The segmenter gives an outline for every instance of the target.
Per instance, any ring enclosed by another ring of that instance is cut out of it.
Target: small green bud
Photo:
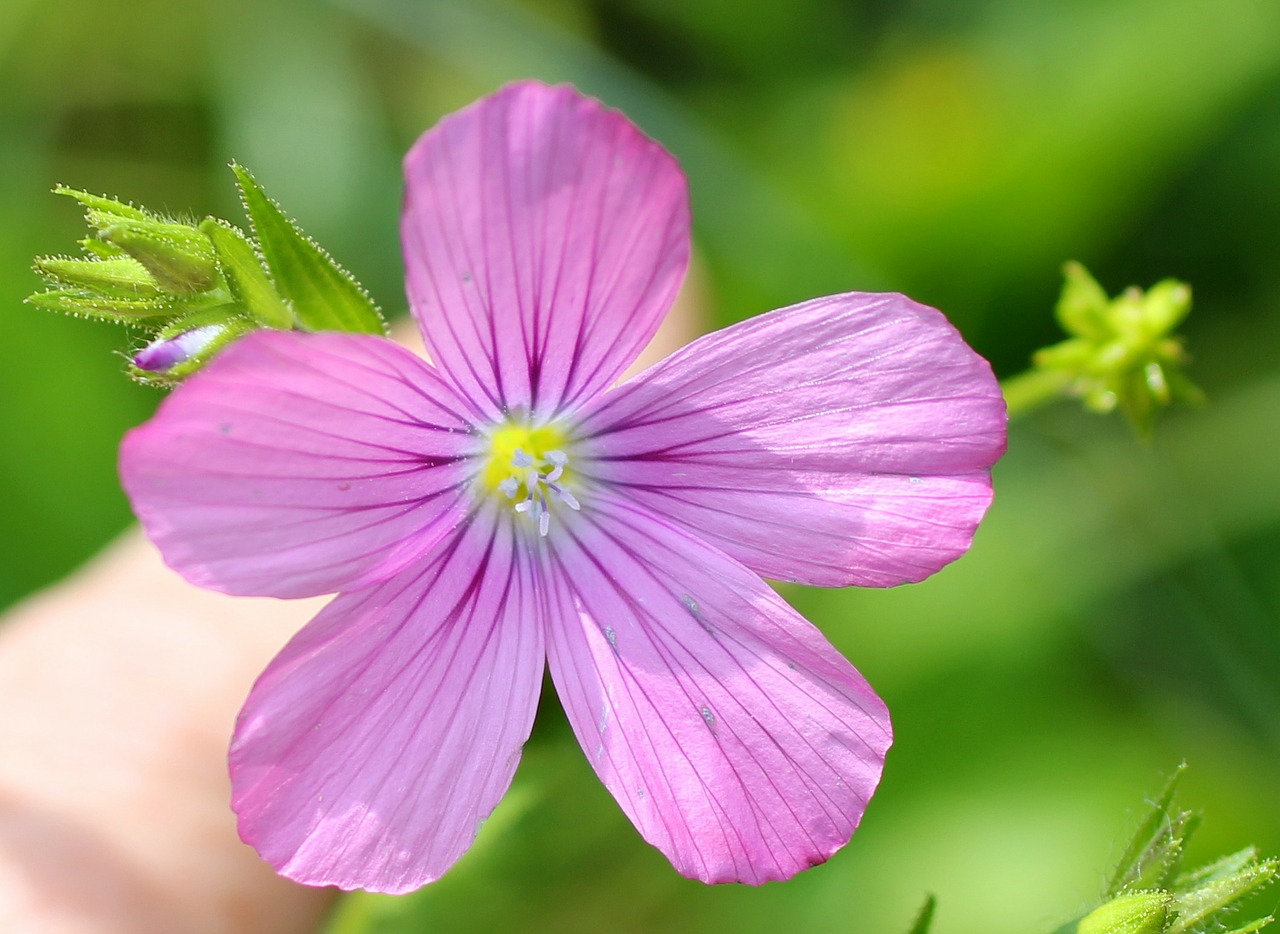
[[[1165,934],[1171,919],[1171,910],[1174,899],[1169,893],[1157,891],[1140,891],[1120,895],[1091,912],[1077,923],[1076,934]]]
[[[1077,334],[1091,338],[1101,338],[1106,336],[1105,310],[1108,304],[1108,297],[1092,275],[1078,262],[1068,262],[1064,267],[1065,282],[1056,310],[1056,316],[1064,331],[1070,334]]]
[[[193,226],[168,220],[127,203],[59,185],[54,192],[74,199],[85,207],[87,223],[97,231],[101,246],[89,241],[81,241],[90,255],[105,259],[129,255],[149,271],[161,288],[176,294],[188,294],[210,290],[218,284],[218,270],[212,246],[200,231]]]
[[[148,270],[163,289],[176,294],[189,294],[210,290],[218,284],[218,267],[212,244],[197,227],[154,219],[136,220],[96,216],[92,210],[89,214],[91,224],[97,222],[101,239],[122,249]]]
[[[1186,318],[1191,306],[1191,291],[1184,283],[1166,279],[1145,292],[1133,287],[1111,300],[1082,265],[1069,262],[1064,269],[1065,283],[1056,311],[1058,320],[1071,337],[1065,341],[1039,351],[1032,357],[1036,371],[1054,375],[1093,412],[1106,413],[1120,409],[1139,433],[1148,435],[1158,413],[1175,402],[1197,404],[1203,401],[1203,394],[1181,372],[1187,361],[1180,338],[1170,333]]]

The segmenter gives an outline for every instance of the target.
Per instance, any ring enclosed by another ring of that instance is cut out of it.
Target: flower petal
[[[410,305],[424,333],[431,356],[486,416],[524,408],[544,417],[608,387],[647,344],[673,300],[689,259],[687,183],[673,158],[622,116],[568,88],[522,81],[446,118],[422,137],[405,158],[407,191],[402,227]]]
[[[242,837],[285,876],[304,883],[401,893],[439,877],[459,858],[508,787],[534,718],[544,658],[539,589],[528,552],[513,549],[511,522],[494,523],[491,511],[477,518],[415,570],[369,590],[339,596],[280,653],[254,687],[240,718],[230,756],[235,808]]]
[[[820,634],[743,565],[642,508],[603,496],[553,540],[557,570],[548,633],[549,666],[573,728],[593,766],[645,839],[663,851],[681,873],[708,882],[761,882],[785,878],[825,860],[850,839],[879,780],[891,734],[886,708],[858,673]]]
[[[467,469],[463,459],[477,444],[460,414],[464,405],[429,365],[385,339],[347,334],[260,331],[225,349],[204,371],[175,390],[152,420],[130,432],[121,445],[121,479],[139,518],[168,563],[192,583],[235,594],[293,597],[328,593],[381,580],[418,557],[458,521]]]
[[[941,314],[899,295],[852,293],[811,301],[759,317],[703,337],[587,407],[580,428],[582,453],[574,466],[659,513],[671,517],[766,577],[829,586],[886,586],[923,579],[966,551],[991,499],[989,469],[1004,451],[1006,416],[1001,392],[987,362],[973,352]]]

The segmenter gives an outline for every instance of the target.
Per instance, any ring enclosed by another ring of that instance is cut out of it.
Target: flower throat
[[[563,449],[567,440],[564,432],[554,425],[532,426],[508,422],[496,428],[489,436],[489,458],[479,480],[486,492],[501,494],[513,502],[513,510],[535,523],[541,536],[548,535],[554,503],[558,502],[575,511],[580,508],[579,502],[569,489],[568,457]]]

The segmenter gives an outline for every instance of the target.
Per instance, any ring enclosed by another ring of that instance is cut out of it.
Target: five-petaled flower
[[[620,115],[568,88],[516,83],[439,123],[406,156],[407,196],[402,223],[409,301],[433,363],[377,336],[263,331],[239,340],[178,390],[123,443],[120,472],[137,513],[169,564],[194,583],[231,593],[282,597],[339,594],[270,664],[243,707],[229,757],[241,835],[282,873],[301,882],[402,892],[439,877],[461,856],[510,783],[533,717],[545,662],[585,755],[637,828],[685,874],[710,882],[779,880],[826,859],[850,839],[879,780],[891,735],[886,707],[851,665],[761,579],[879,587],[922,579],[964,552],[991,498],[989,469],[1005,447],[1005,408],[990,370],[939,313],[899,295],[852,293],[803,302],[703,337],[631,380],[614,386],[667,312],[688,265],[689,227],[685,179],[672,157]]]

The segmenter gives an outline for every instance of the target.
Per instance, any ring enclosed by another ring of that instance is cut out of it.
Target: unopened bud
[[[195,227],[152,219],[140,220],[124,219],[99,227],[100,238],[122,249],[147,269],[162,289],[177,294],[188,294],[211,290],[218,282],[218,266],[212,245],[204,234]],[[95,220],[92,210],[89,214],[91,223]]]
[[[251,322],[234,314],[227,314],[225,309],[217,309],[187,318],[167,326],[149,343],[133,355],[131,371],[135,377],[144,382],[172,384],[193,373],[209,361],[218,350],[255,327]]]
[[[1181,373],[1186,361],[1181,341],[1173,332],[1190,311],[1191,291],[1185,284],[1172,280],[1162,281],[1145,292],[1132,287],[1112,300],[1078,262],[1065,266],[1065,281],[1056,316],[1071,338],[1037,352],[1033,357],[1036,370],[1054,376],[1093,411],[1104,413],[1119,408],[1141,434],[1149,433],[1157,412],[1175,402],[1200,403],[1203,394]]]
[[[1165,934],[1172,919],[1173,896],[1166,892],[1158,891],[1140,891],[1120,895],[1091,912],[1077,924],[1076,934]]]

